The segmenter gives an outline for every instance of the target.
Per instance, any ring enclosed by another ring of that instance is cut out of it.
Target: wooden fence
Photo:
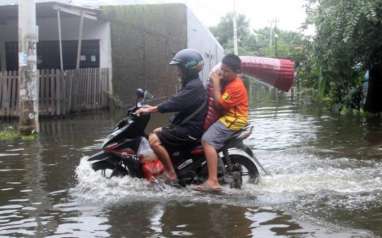
[[[39,112],[40,116],[63,116],[69,113],[107,108],[109,104],[108,102],[109,80],[109,69],[87,68],[76,70],[39,70]],[[0,72],[0,117],[18,117],[18,72],[9,71],[7,72]]]

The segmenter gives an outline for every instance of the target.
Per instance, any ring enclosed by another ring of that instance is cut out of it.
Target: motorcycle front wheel
[[[91,162],[91,166],[94,171],[101,171],[102,175],[108,178],[115,177],[115,176],[120,177],[128,175],[128,172],[121,162],[121,160],[111,155],[104,153],[103,153],[101,157],[101,154],[97,156],[97,158],[93,157],[89,158],[88,162]]]

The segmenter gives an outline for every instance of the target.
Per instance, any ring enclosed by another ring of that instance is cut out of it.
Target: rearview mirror
[[[147,101],[153,99],[154,97],[151,93],[146,90],[142,89],[143,88],[138,88],[136,91],[136,106],[139,107],[140,107],[146,104]]]
[[[148,90],[145,90],[144,95],[144,99],[145,101],[150,100],[154,98],[154,94],[153,96]]]

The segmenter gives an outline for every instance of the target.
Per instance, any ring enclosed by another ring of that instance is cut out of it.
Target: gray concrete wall
[[[117,6],[102,6],[103,17],[111,23],[111,38],[113,73],[113,87],[114,95],[120,99],[124,104],[128,105],[134,102],[136,88],[141,87],[147,89],[158,98],[174,94],[178,85],[175,68],[168,64],[173,55],[179,50],[187,47],[187,8],[182,4],[165,4],[161,5],[139,5]]]
[[[0,41],[0,71],[6,71],[6,66],[5,51],[5,42],[1,40]]]

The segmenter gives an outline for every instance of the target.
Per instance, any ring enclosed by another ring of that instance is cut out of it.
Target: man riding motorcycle
[[[195,146],[203,133],[203,124],[207,106],[207,93],[199,77],[199,73],[203,67],[203,57],[198,51],[191,49],[184,49],[175,54],[175,55],[169,64],[177,66],[177,75],[181,80],[182,88],[177,94],[156,106],[152,106],[148,105],[139,109],[135,114],[158,112],[163,113],[176,112],[176,113],[169,126],[155,129],[149,136],[150,145],[163,164],[165,169],[165,175],[169,183],[177,183],[177,176],[170,158],[171,151],[182,149],[188,149]]]

